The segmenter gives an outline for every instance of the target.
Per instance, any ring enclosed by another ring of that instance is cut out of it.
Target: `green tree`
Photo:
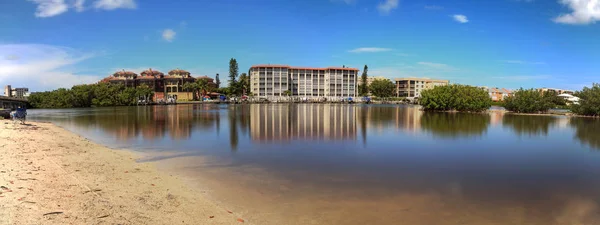
[[[423,109],[427,111],[448,111],[453,110],[467,112],[481,112],[491,108],[491,99],[488,93],[484,89],[477,87],[465,85],[454,84],[454,85],[437,86],[431,89],[422,91],[419,100],[420,105],[422,105]]]
[[[292,95],[292,92],[290,90],[286,90],[283,92],[283,96],[284,95],[288,97],[288,100],[289,102]]]
[[[220,85],[221,83],[219,78],[219,74],[217,73],[215,78],[215,82],[217,90],[219,87],[220,89]]]
[[[555,99],[557,93],[551,92],[547,92],[541,93],[540,91],[533,89],[523,89],[521,88],[515,92],[510,96],[504,99],[504,107],[509,111],[520,113],[543,113],[556,106],[553,100]]]
[[[197,83],[195,82],[189,82],[182,85],[182,89],[188,91],[188,92],[192,92],[193,100],[197,100],[197,93],[199,89],[199,87]]]
[[[246,73],[242,73],[239,78],[238,85],[238,86],[240,90],[242,95],[245,95],[250,89],[250,81],[249,77]]]
[[[361,96],[367,96],[369,92],[368,81],[368,67],[369,66],[365,65],[360,79],[361,79],[361,83],[358,88],[359,94]]]
[[[394,94],[396,86],[389,80],[385,79],[376,79],[378,80],[374,80],[368,88],[367,90],[370,90],[373,95],[379,97],[392,97]]]
[[[587,87],[584,87],[583,90],[575,92],[575,96],[580,97],[579,103],[571,105],[571,111],[576,114],[580,115],[593,116],[600,116],[600,84],[594,83],[591,88]]]
[[[239,93],[238,84],[237,85],[238,69],[238,64],[236,59],[235,58],[231,58],[230,60],[229,67],[229,78],[228,83],[229,81],[229,86],[231,94],[235,95]]]

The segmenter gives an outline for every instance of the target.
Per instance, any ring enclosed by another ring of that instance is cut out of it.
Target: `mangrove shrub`
[[[537,90],[533,89],[524,89],[522,88],[514,92],[512,96],[509,96],[504,99],[504,106],[506,110],[518,113],[541,113],[546,112],[550,109],[556,106],[556,102],[560,102],[559,101],[556,93],[548,91],[543,93]]]
[[[600,116],[600,84],[595,84],[590,88],[586,87],[581,91],[575,92],[575,96],[580,97],[579,104],[573,104],[571,107],[571,111],[576,114],[590,116]]]
[[[419,104],[422,105],[423,109],[427,111],[448,111],[453,110],[467,112],[481,112],[491,108],[491,100],[488,93],[484,89],[477,87],[465,85],[453,84],[454,85],[437,86],[432,89],[425,90],[421,92],[421,96],[419,100]]]

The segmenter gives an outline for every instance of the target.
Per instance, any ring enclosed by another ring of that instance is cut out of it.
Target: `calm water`
[[[478,114],[424,113],[414,107],[399,105],[331,105],[315,104],[285,105],[272,104],[268,105],[191,105],[51,110],[30,110],[32,120],[50,121],[110,147],[131,149],[152,154],[140,161],[176,162],[178,171],[215,190],[215,194],[223,203],[239,210],[259,224],[282,224],[279,222],[302,224],[600,224],[600,209],[597,204],[600,194],[600,120],[554,116],[521,116],[498,113]]]

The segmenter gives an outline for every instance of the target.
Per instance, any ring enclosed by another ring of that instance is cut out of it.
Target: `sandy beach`
[[[10,121],[0,119],[0,224],[243,224],[252,224],[239,214],[223,207],[210,200],[200,192],[193,190],[177,177],[158,171],[153,163],[138,163],[134,160],[140,156],[128,151],[114,150],[92,142],[75,134],[49,123],[28,122],[26,125],[14,124]]]

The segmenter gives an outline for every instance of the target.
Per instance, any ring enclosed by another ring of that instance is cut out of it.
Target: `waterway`
[[[208,195],[225,207],[243,215],[255,224],[544,224],[600,224],[600,119],[560,117],[513,115],[497,112],[482,114],[421,112],[418,107],[402,105],[278,104],[248,105],[182,105],[46,110],[29,110],[31,120],[49,121],[109,147],[137,151],[144,155],[140,162],[156,162],[167,172],[182,176],[202,194]]]

